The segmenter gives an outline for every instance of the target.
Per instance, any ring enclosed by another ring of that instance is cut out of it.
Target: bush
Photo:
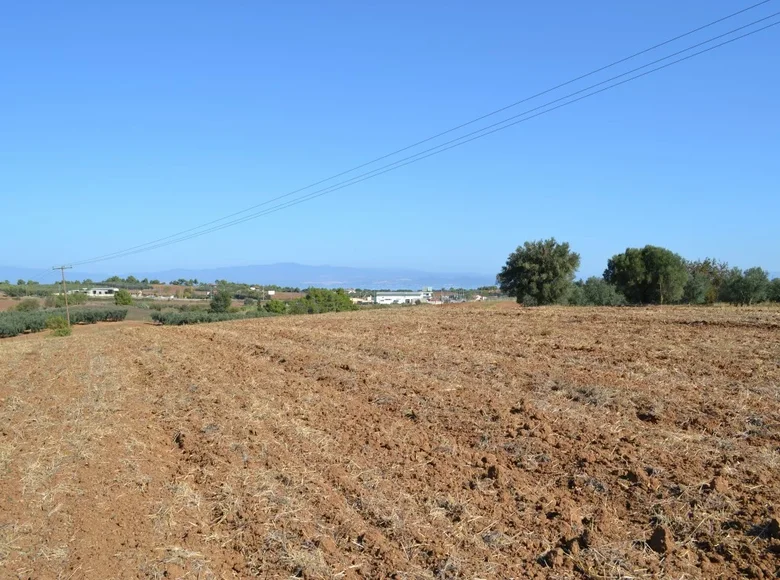
[[[287,309],[286,305],[282,300],[272,299],[264,305],[265,311],[269,313],[278,314],[284,314]]]
[[[57,330],[69,327],[68,326],[66,318],[59,316],[51,316],[46,322],[46,328],[53,330]]]
[[[30,312],[35,311],[40,309],[40,304],[37,299],[31,298],[22,299],[21,302],[15,306],[14,310],[18,312]]]
[[[116,305],[129,306],[133,304],[132,296],[128,290],[124,289],[120,289],[119,291],[114,294],[114,300]]]
[[[343,289],[331,290],[315,288],[310,288],[305,297],[289,302],[286,309],[289,314],[313,314],[329,312],[336,312],[357,310],[358,306],[352,302],[350,298]],[[269,304],[280,301],[271,300]],[[280,306],[274,305],[273,308],[280,308]]]
[[[69,294],[67,297],[68,302],[68,306],[74,306],[86,304],[87,300],[87,295],[80,293],[73,294]],[[54,307],[61,308],[65,307],[65,296],[59,294],[54,296]]]
[[[183,325],[225,321],[265,317],[271,316],[271,314],[256,310],[245,312],[237,312],[239,313],[198,311],[184,312],[171,311],[163,312],[155,312],[151,316],[154,321],[164,325],[171,325],[176,326]]]
[[[583,297],[585,305],[602,306],[618,306],[627,304],[626,297],[622,294],[612,285],[600,278],[592,277],[586,280],[583,285]]]
[[[210,303],[210,309],[212,313],[223,313],[228,311],[232,303],[232,293],[226,289],[218,289],[214,294]]]
[[[52,333],[52,336],[58,337],[62,337],[69,336],[72,334],[72,328],[67,326],[64,327],[55,329]]]

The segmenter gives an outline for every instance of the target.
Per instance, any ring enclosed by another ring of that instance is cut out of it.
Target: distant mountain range
[[[167,282],[181,278],[210,282],[221,279],[244,283],[271,284],[304,288],[311,286],[331,288],[341,287],[375,289],[419,289],[426,286],[439,287],[473,288],[495,284],[495,277],[487,274],[429,272],[410,269],[386,268],[363,268],[332,266],[312,266],[293,263],[277,263],[279,264],[226,267],[206,269],[175,269],[153,272],[142,271],[101,273],[66,270],[66,276],[70,279],[99,281],[115,274],[124,277],[131,274],[138,278],[156,279]],[[15,282],[19,279],[34,280],[44,283],[57,282],[60,278],[60,271],[46,271],[23,268],[0,266],[0,279]]]

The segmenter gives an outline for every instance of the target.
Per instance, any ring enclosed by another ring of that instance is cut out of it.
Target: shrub
[[[164,325],[171,325],[176,326],[183,325],[225,321],[265,317],[271,316],[271,314],[257,310],[233,313],[223,312],[192,311],[188,312],[169,311],[165,312],[155,312],[151,316],[154,321]]]
[[[132,305],[133,302],[132,297],[129,291],[125,289],[121,289],[114,294],[114,300],[116,305],[127,306]]]
[[[284,314],[287,309],[287,305],[283,301],[275,299],[270,299],[264,306],[265,311],[269,313],[278,314]]]
[[[22,299],[21,302],[15,306],[14,310],[21,312],[30,312],[35,311],[40,309],[40,304],[37,299],[31,298]]]
[[[63,337],[72,335],[72,331],[71,327],[66,326],[64,327],[55,329],[52,333],[52,336],[59,337]]]
[[[86,304],[87,300],[87,295],[80,293],[73,294],[69,294],[67,297],[68,303],[69,306],[73,306]],[[54,297],[54,306],[60,308],[65,307],[65,297],[66,296],[59,294]]]
[[[56,315],[50,317],[46,322],[46,328],[53,330],[57,330],[65,328],[68,326],[66,318]]]
[[[210,310],[214,313],[223,313],[228,311],[231,306],[232,300],[232,295],[230,291],[226,289],[217,289],[213,296],[210,303]]]
[[[627,304],[626,298],[612,285],[600,278],[592,277],[587,279],[583,285],[583,294],[584,304],[598,306],[618,306]]]
[[[38,332],[45,329],[51,319],[60,318],[64,321],[66,313],[63,309],[46,311],[0,313],[0,337],[8,337],[15,336],[24,332]],[[124,320],[127,314],[127,309],[115,308],[98,309],[87,308],[71,310],[70,316],[72,324],[83,323],[94,323],[102,321],[110,322]],[[58,325],[62,324],[56,321],[51,324]]]

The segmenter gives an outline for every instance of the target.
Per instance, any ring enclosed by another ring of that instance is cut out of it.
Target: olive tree
[[[553,238],[546,240],[526,242],[509,255],[505,265],[497,276],[497,282],[502,292],[516,298],[517,302],[527,305],[541,305],[557,303],[566,296],[569,291],[576,271],[580,264],[580,255],[571,251],[568,243],[559,243]]]
[[[632,303],[674,303],[682,298],[689,276],[684,259],[676,253],[664,248],[648,245],[642,248],[627,248],[624,253],[613,256],[609,261],[603,276],[608,283],[612,284]]]
[[[758,267],[754,267],[748,269],[743,272],[738,268],[733,268],[726,278],[721,288],[721,299],[732,304],[739,305],[749,305],[766,300],[771,287],[767,272]]]

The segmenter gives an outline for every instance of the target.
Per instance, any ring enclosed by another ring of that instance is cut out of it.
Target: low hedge
[[[177,326],[182,325],[215,322],[253,318],[269,317],[274,315],[269,313],[252,310],[252,311],[232,313],[218,313],[203,311],[194,311],[180,312],[176,311],[158,312],[151,313],[151,317],[154,321],[164,325],[172,325]]]
[[[12,337],[27,332],[39,332],[45,329],[49,319],[57,316],[65,318],[66,314],[65,309],[54,309],[45,311],[23,312],[10,312],[0,313],[0,338]],[[114,322],[124,320],[127,314],[127,309],[119,308],[86,308],[70,310],[70,319],[72,324],[93,324],[99,322]]]

